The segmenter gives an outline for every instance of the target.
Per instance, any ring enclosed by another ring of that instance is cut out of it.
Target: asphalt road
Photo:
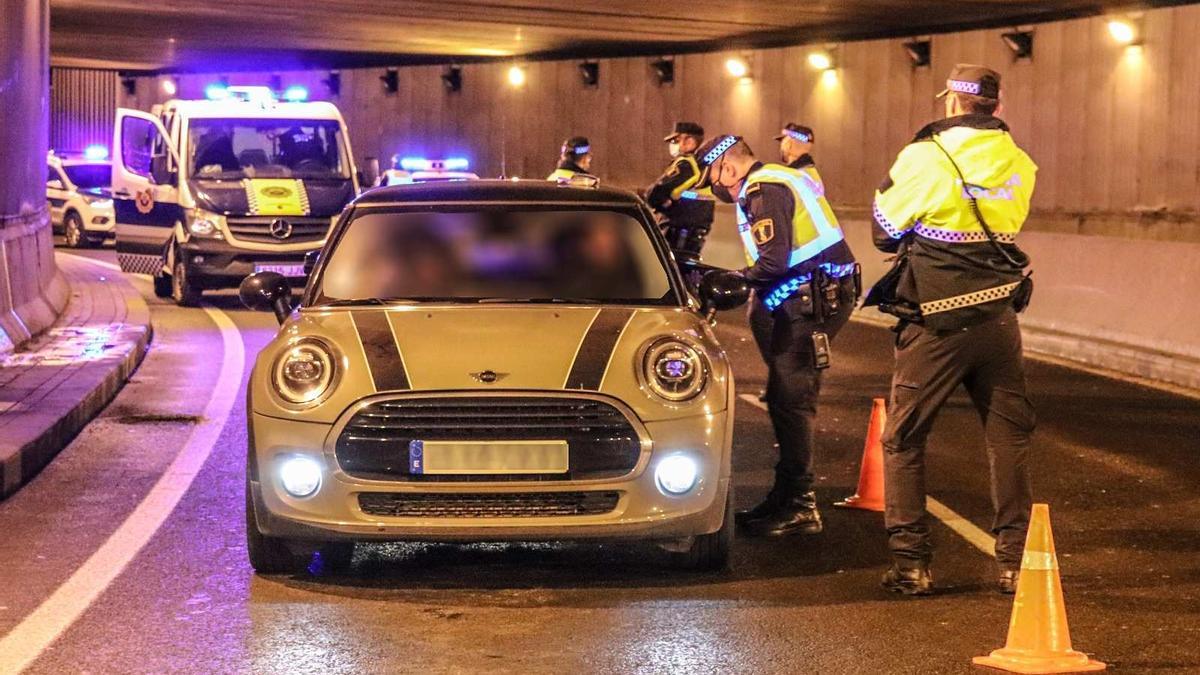
[[[0,507],[0,640],[16,628],[45,641],[28,673],[363,673],[440,672],[755,673],[947,673],[971,671],[970,658],[1003,645],[1012,600],[992,592],[993,560],[941,523],[934,571],[942,592],[930,599],[893,598],[876,585],[887,560],[881,514],[835,510],[828,504],[853,492],[872,397],[887,394],[891,333],[853,322],[838,340],[822,403],[818,476],[827,531],[819,537],[773,541],[740,538],[732,574],[688,575],[669,570],[651,548],[560,545],[421,545],[360,547],[351,573],[342,576],[257,577],[245,561],[242,511],[245,425],[242,390],[225,423],[206,417],[232,336],[243,345],[242,386],[254,355],[276,329],[273,317],[241,310],[231,293],[209,297],[210,310],[181,309],[154,298],[146,278],[134,281],[150,301],[156,330],[151,352],[122,394],[37,479]],[[1034,461],[1036,498],[1050,503],[1075,647],[1110,663],[1119,672],[1200,672],[1200,401],[1033,361],[1028,375],[1040,418]],[[964,396],[946,408],[931,441],[931,495],[985,531],[990,521],[986,463],[978,421]],[[101,565],[82,583],[76,571],[118,530],[181,455],[204,458],[194,481],[164,522],[143,527],[148,542],[110,582],[94,582],[116,567]],[[765,413],[744,399],[738,403],[734,461],[739,503],[756,501],[771,480],[772,442]],[[740,315],[725,316],[718,331],[735,360],[740,392],[757,393],[765,376]],[[39,609],[55,602],[82,609],[76,620]],[[230,318],[237,333],[219,331],[214,313]],[[200,448],[187,440],[203,433],[216,440]],[[111,249],[86,255],[113,261]],[[96,594],[88,601],[69,579]]]

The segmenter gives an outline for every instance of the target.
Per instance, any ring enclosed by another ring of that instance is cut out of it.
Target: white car
[[[101,244],[115,235],[115,217],[111,191],[111,163],[104,159],[97,159],[80,156],[62,155],[52,152],[48,155],[46,189],[52,224],[56,231],[62,231],[68,247],[82,248]],[[89,152],[94,158],[97,154]]]

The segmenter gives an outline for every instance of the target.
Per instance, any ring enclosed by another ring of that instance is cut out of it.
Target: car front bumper
[[[415,541],[675,540],[718,531],[723,523],[730,482],[731,410],[713,414],[641,425],[650,440],[632,473],[613,479],[549,482],[420,482],[359,479],[340,470],[333,451],[320,448],[334,431],[332,426],[285,420],[251,413],[254,469],[250,483],[257,523],[262,534],[302,540]],[[577,492],[618,492],[619,497],[613,510],[593,515],[450,517],[395,517],[366,514],[360,506],[359,494],[368,493],[439,495]],[[314,457],[325,467],[321,488],[311,497],[298,500],[285,492],[277,479],[281,460],[300,454]],[[656,483],[654,467],[664,456],[686,453],[697,462],[701,475],[695,487],[683,496],[664,495]]]
[[[232,245],[225,240],[193,238],[179,247],[188,267],[189,280],[209,289],[236,287],[247,276],[255,272],[256,265],[303,265],[306,255],[311,251],[319,250],[324,242],[314,242],[310,249],[275,252],[243,248]],[[295,285],[304,284],[304,275],[288,278]]]

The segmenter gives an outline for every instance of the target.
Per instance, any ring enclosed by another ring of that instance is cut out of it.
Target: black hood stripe
[[[565,385],[565,389],[599,390],[613,351],[620,335],[634,313],[633,309],[617,308],[603,308],[592,323],[583,339]]]
[[[354,312],[352,318],[359,336],[376,390],[380,392],[394,390],[407,390],[411,388],[404,362],[388,318],[386,311]]]

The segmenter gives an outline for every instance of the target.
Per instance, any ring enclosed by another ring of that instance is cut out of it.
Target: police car
[[[469,161],[464,158],[430,159],[414,157],[398,158],[398,167],[387,171],[380,177],[379,185],[386,186],[429,182],[475,180],[480,177],[469,170]]]
[[[46,182],[47,200],[54,229],[63,233],[66,244],[74,249],[98,245],[113,237],[115,220],[111,190],[111,164],[107,161],[108,151],[104,146],[91,146],[79,155],[50,152],[47,159],[47,177]]]
[[[378,188],[361,195],[346,211],[320,255],[298,308],[292,308],[286,280],[271,272],[252,274],[240,287],[247,307],[273,310],[283,325],[260,353],[248,386],[247,540],[251,565],[262,573],[297,571],[318,551],[330,564],[347,562],[357,541],[644,540],[658,542],[682,567],[710,569],[726,567],[732,542],[730,460],[735,388],[727,356],[711,330],[710,312],[744,303],[749,290],[738,276],[714,270],[706,276],[698,299],[688,294],[648,209],[633,193],[607,188],[576,188],[539,181],[480,180]]]
[[[337,215],[359,191],[346,125],[337,107],[328,102],[308,102],[303,87],[290,87],[281,101],[266,87],[231,87],[209,86],[206,100],[172,100],[147,112],[128,109],[117,110],[114,138],[113,190],[117,223],[116,248],[123,271],[153,274],[155,293],[184,305],[196,305],[204,290],[237,286],[244,277],[256,271],[273,270],[300,284],[305,276],[304,256],[321,248]]]

